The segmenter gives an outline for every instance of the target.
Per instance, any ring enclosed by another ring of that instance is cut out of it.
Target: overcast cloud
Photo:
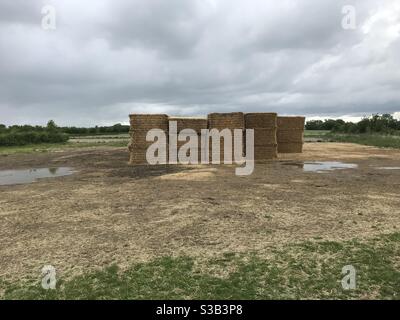
[[[19,123],[44,124],[50,118],[63,125],[85,125],[126,123],[130,112],[160,112],[175,115],[204,115],[211,112],[246,111],[273,111],[289,115],[306,115],[310,117],[357,117],[379,112],[393,113],[400,110],[400,1],[394,0],[127,0],[47,0],[0,0],[0,123],[10,124]],[[357,16],[355,31],[342,29],[343,5],[355,5]],[[56,30],[42,30],[43,5],[52,5],[56,10]]]

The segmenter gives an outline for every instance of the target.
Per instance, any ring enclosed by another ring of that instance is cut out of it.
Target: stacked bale
[[[278,117],[277,121],[278,125],[277,137],[278,141],[278,153],[302,153],[304,140],[303,137],[304,135],[305,117]]]
[[[169,117],[169,121],[176,121],[177,123],[177,129],[178,133],[183,130],[186,129],[191,129],[195,131],[196,131],[196,133],[200,135],[202,129],[207,129],[207,120],[206,118],[186,117]]]
[[[254,129],[254,160],[257,161],[269,160],[272,159],[277,158],[277,113],[247,113],[245,116],[245,125],[246,129]]]
[[[175,121],[177,124],[177,131],[178,135],[182,130],[189,129],[191,129],[195,131],[195,136],[197,136],[198,144],[198,161],[200,164],[201,160],[201,130],[203,129],[207,129],[207,119],[203,118],[198,118],[192,117],[188,118],[184,117],[171,117],[170,116],[169,121]],[[177,140],[177,148],[176,152],[178,152],[179,152],[180,148],[188,142],[189,141],[181,141]],[[188,151],[186,155],[189,157],[190,155],[190,151]],[[177,154],[178,157],[178,153]]]
[[[241,112],[234,113],[212,113],[208,115],[208,130],[216,129],[221,131],[228,128],[231,132],[231,138],[232,149],[230,150],[232,155],[232,161],[234,161],[234,130],[237,129],[244,131],[245,125],[244,114]],[[209,161],[212,162],[213,158],[217,160],[219,155],[221,163],[225,162],[225,153],[224,140],[225,139],[221,138],[220,143],[220,153],[218,154],[212,147],[212,141],[210,138],[209,149]]]
[[[139,164],[147,164],[146,155],[147,148],[154,142],[146,142],[146,136],[149,130],[154,129],[159,129],[163,130],[166,135],[167,143],[164,151],[168,153],[168,116],[163,114],[130,114],[130,129],[131,141],[128,148],[130,152],[130,164],[136,165]]]

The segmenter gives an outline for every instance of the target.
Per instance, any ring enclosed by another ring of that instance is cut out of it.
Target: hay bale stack
[[[270,145],[263,146],[259,146],[259,145],[254,147],[254,160],[258,162],[263,161],[269,160],[277,158],[277,145],[275,144],[268,144]]]
[[[267,160],[277,158],[277,138],[276,134],[277,130],[277,113],[247,113],[245,116],[245,123],[246,129],[254,129],[254,160],[259,161]]]
[[[169,121],[175,121],[177,124],[177,131],[178,135],[182,130],[191,129],[195,131],[195,135],[197,136],[198,144],[197,150],[198,158],[198,162],[201,162],[201,129],[207,129],[207,118],[185,117],[169,117]],[[177,157],[180,148],[188,142],[188,141],[177,141],[177,151],[176,149]],[[190,156],[190,151],[188,151],[186,156]]]
[[[202,145],[200,137],[201,136],[197,136],[198,140],[197,147],[197,163],[200,164],[201,162],[201,147]],[[177,156],[179,156],[179,152],[182,152],[181,147],[187,144],[188,143],[188,139],[187,141],[178,141],[177,144]],[[191,155],[191,150],[187,150],[186,155],[188,157],[192,156]]]
[[[304,132],[305,121],[305,117],[299,117],[301,116],[293,117],[285,117],[279,116],[277,119],[278,129],[281,127],[285,129],[292,129],[303,130]]]
[[[278,153],[283,153],[281,154],[290,153],[302,153],[303,151],[303,143],[279,143],[278,146]]]
[[[169,117],[169,121],[176,121],[177,123],[177,129],[178,133],[182,130],[187,129],[191,129],[195,131],[199,135],[201,134],[201,130],[203,129],[207,129],[207,119],[205,118],[200,118],[190,117],[192,118],[186,117]]]
[[[146,156],[146,152],[148,147],[154,143],[146,141],[146,136],[149,130],[154,129],[160,129],[164,131],[167,138],[167,142],[165,151],[168,156],[168,116],[163,114],[130,114],[130,133],[131,139],[130,143],[128,147],[130,154],[130,164],[136,165],[139,164],[147,164]]]
[[[182,146],[186,145],[189,141],[189,139],[191,140],[195,138],[196,136],[197,140],[197,162],[200,163],[201,161],[201,139],[200,132],[198,135],[197,133],[194,135],[189,135],[186,139],[186,141],[177,141],[177,148],[176,153],[177,151],[177,158],[179,155],[179,151],[180,151]],[[191,150],[187,150],[186,155],[188,158],[191,154]],[[184,129],[193,129],[187,127]]]
[[[164,130],[168,130],[168,116],[164,114],[131,114],[130,117],[130,121],[131,129],[135,130],[142,129],[152,129],[156,128]]]
[[[234,113],[213,113],[209,114],[207,118],[208,122],[208,128],[211,129],[216,128],[214,129],[222,130],[227,128],[232,130],[235,129],[242,129],[242,131],[245,127],[244,114],[241,112],[238,112]]]
[[[277,114],[275,113],[246,113],[245,116],[245,125],[246,129],[267,128],[273,128],[277,126]]]
[[[277,123],[278,123],[277,137],[278,141],[278,153],[302,153],[304,138],[303,140],[304,133],[305,117],[278,117]]]
[[[209,163],[212,163],[213,159],[215,159],[218,161],[219,158],[220,163],[224,163],[229,160],[229,157],[225,158],[225,151],[224,138],[221,138],[219,145],[220,151],[219,149],[219,154],[216,149],[213,148],[212,143],[212,139],[209,140],[209,155],[208,153],[209,159]],[[231,155],[230,159],[233,163],[234,161],[234,150],[233,137],[232,138],[232,148],[230,149]],[[232,131],[232,136],[233,136],[233,132]]]
[[[234,161],[234,144],[233,140],[234,134],[234,130],[237,129],[244,131],[245,125],[244,114],[241,112],[237,112],[233,113],[213,113],[209,114],[207,118],[208,122],[208,130],[215,129],[221,131],[228,128],[231,132],[232,141],[231,139],[232,147],[231,151],[232,157],[232,161]],[[220,159],[221,163],[225,162],[225,155],[224,139],[220,139]],[[218,155],[215,150],[212,149],[212,141],[210,138],[209,149],[209,158],[211,163],[213,157],[218,160]]]
[[[270,128],[259,128],[253,129],[254,131],[254,145],[257,146],[268,146],[275,145],[277,144],[276,127],[272,129]]]

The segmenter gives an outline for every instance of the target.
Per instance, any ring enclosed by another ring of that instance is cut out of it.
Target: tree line
[[[93,135],[112,134],[129,133],[129,125],[116,124],[111,126],[80,127],[58,127],[53,120],[50,120],[46,126],[19,125],[5,126],[4,124],[0,124],[0,146],[20,146],[29,144],[52,143],[64,143],[68,141],[69,135]]]
[[[64,132],[68,134],[75,135],[91,135],[112,134],[129,133],[130,126],[128,125],[123,125],[119,123],[111,126],[102,126],[88,127],[90,128],[84,127],[61,127],[60,129]]]
[[[333,132],[344,133],[352,133],[357,134],[370,133],[393,134],[400,134],[400,120],[395,119],[391,114],[375,114],[369,117],[365,117],[360,121],[356,123],[350,122],[346,122],[340,119],[336,120],[332,119],[320,120],[315,120],[307,121],[305,128],[307,130],[328,130]]]
[[[14,125],[8,127],[0,123],[0,146],[19,146],[31,144],[50,143],[63,143],[69,140],[68,134],[64,133],[55,123],[54,121],[50,120],[46,126]]]
[[[69,135],[94,135],[115,134],[128,133],[130,128],[129,125],[123,125],[119,123],[111,126],[79,127],[58,127],[52,119],[45,126],[19,125],[6,126],[0,123],[0,146],[18,146],[30,144],[51,143],[64,143],[68,141]],[[332,119],[320,120],[312,120],[306,122],[305,130],[327,130],[332,132],[360,134],[367,133],[396,134],[400,134],[400,120],[395,119],[391,114],[375,114],[369,117],[366,117],[357,123],[347,122],[341,119],[337,120]]]

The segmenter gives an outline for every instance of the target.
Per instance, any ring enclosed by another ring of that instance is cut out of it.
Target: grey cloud
[[[0,3],[0,123],[11,124],[17,122],[44,123],[51,117],[61,124],[86,125],[126,122],[128,112],[165,112],[182,115],[199,115],[214,111],[275,111],[284,114],[327,115],[361,115],[376,112],[394,112],[400,110],[400,96],[397,92],[400,81],[398,57],[400,53],[400,8],[390,0],[326,0],[273,1],[259,0],[244,1],[236,0],[172,0],[126,1],[96,0],[89,1],[67,0],[49,1],[57,10],[57,31],[44,31],[40,27],[42,1],[6,1]],[[341,29],[342,6],[349,3],[356,5],[358,29],[354,30]]]
[[[0,3],[0,25],[9,23],[24,24],[36,24],[41,17],[41,9],[44,4],[40,1],[11,0],[2,0]]]
[[[142,1],[116,2],[116,4],[110,7],[110,17],[116,17],[116,19],[110,19],[105,23],[103,32],[111,45],[117,48],[132,47],[144,47],[150,50],[155,50],[163,54],[167,54],[173,58],[180,58],[189,55],[203,35],[205,24],[205,19],[197,9],[201,6],[202,1],[196,0],[190,1],[172,0],[168,1],[160,0],[154,0],[152,1]]]

